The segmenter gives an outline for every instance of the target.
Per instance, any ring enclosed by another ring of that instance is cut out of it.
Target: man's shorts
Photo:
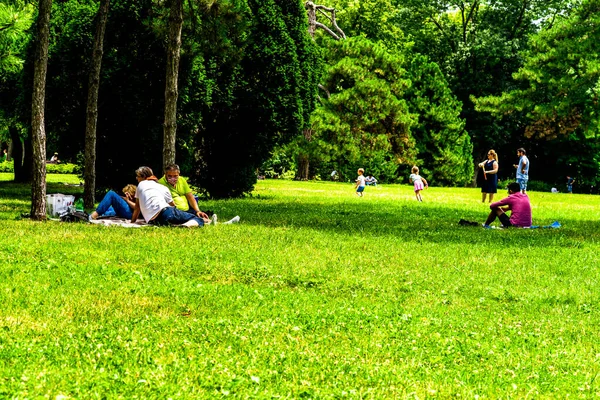
[[[517,183],[519,183],[521,191],[526,191],[527,187],[528,178],[517,178]]]
[[[365,186],[361,186],[357,187],[357,188],[356,192],[359,193],[364,191]]]
[[[502,225],[507,228],[513,226],[508,215],[505,213],[501,213],[498,217]]]

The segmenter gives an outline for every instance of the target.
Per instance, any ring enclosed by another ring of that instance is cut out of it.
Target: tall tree
[[[168,35],[167,60],[165,92],[165,105],[163,142],[164,140],[163,155],[163,168],[175,162],[175,151],[177,128],[177,115],[178,81],[183,20],[183,7],[182,0],[171,0],[170,9]]]
[[[453,94],[438,66],[423,55],[413,55],[407,67],[411,85],[406,94],[410,112],[418,117],[418,123],[411,129],[417,145],[419,163],[422,167],[421,171],[433,183],[437,185],[464,185],[471,181],[473,172],[472,144],[469,136],[465,129],[465,122],[460,116],[462,105]]]
[[[323,85],[329,95],[316,110],[312,120],[314,135],[313,156],[315,161],[323,161],[334,165],[338,171],[349,172],[341,166],[346,165],[354,169],[358,163],[364,163],[370,170],[373,166],[370,161],[374,160],[381,165],[386,164],[385,170],[378,171],[387,180],[394,179],[398,165],[412,163],[416,160],[415,142],[410,129],[416,124],[415,116],[410,113],[406,95],[411,83],[403,66],[405,62],[403,54],[389,51],[382,45],[361,37],[353,37],[346,40],[333,43],[328,49],[327,60],[330,64],[324,76]]]
[[[19,121],[20,110],[25,96],[21,82],[23,73],[26,49],[31,37],[30,28],[34,20],[35,6],[20,0],[11,0],[0,3],[0,131],[5,130],[8,135],[3,139],[10,141],[9,154],[14,160],[14,181],[19,182],[29,182],[31,168],[29,164],[23,165],[23,139],[27,130],[25,121]],[[30,146],[28,146],[27,160],[31,159]],[[29,138],[26,143],[31,143]],[[30,107],[26,111],[30,113]]]
[[[86,118],[85,155],[84,179],[85,183],[84,190],[84,199],[85,207],[92,208],[95,203],[96,173],[96,146],[98,107],[98,95],[100,83],[100,75],[104,45],[103,45],[110,0],[101,0],[96,18],[97,18],[89,78]]]
[[[34,74],[31,118],[32,128],[33,162],[33,172],[32,195],[31,218],[35,220],[46,220],[46,166],[45,162],[46,148],[46,139],[44,113],[45,111],[45,93],[48,58],[49,29],[50,25],[50,16],[52,0],[39,0],[39,6],[36,33],[36,49],[34,63]]]
[[[346,35],[337,23],[336,10],[337,9],[323,5],[316,4],[311,1],[306,1],[305,6],[308,18],[308,31],[313,40],[317,27],[335,40],[341,40],[346,38]],[[309,180],[310,158],[310,149],[314,147],[311,143],[313,131],[310,126],[305,126],[303,130],[303,139],[297,144],[300,150],[298,153],[298,165],[296,179],[305,180]],[[325,18],[331,27],[319,21],[319,17]],[[309,121],[309,116],[304,120]]]

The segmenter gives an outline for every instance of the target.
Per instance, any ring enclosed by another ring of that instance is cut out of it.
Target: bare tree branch
[[[330,97],[330,93],[328,89],[324,86],[322,84],[318,84],[318,88],[324,91],[326,95],[326,98],[329,99]]]
[[[336,40],[346,39],[346,36],[342,29],[338,25],[336,19],[336,12],[335,8],[332,8],[321,5],[317,5],[311,1],[306,1],[305,8],[307,9],[309,22],[309,32],[313,37],[316,28],[320,28],[324,30]],[[332,29],[317,21],[317,11],[322,14],[331,22],[333,29]]]
[[[324,30],[331,36],[335,39],[337,40],[341,40],[342,38],[339,36],[329,28],[323,24],[319,22],[315,22],[315,26],[320,28]]]

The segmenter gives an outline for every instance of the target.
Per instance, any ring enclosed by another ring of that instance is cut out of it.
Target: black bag
[[[61,223],[62,222],[89,222],[89,215],[86,213],[82,211],[66,211],[68,212],[60,216]]]

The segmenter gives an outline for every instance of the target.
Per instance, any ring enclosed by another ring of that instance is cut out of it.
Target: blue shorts
[[[365,186],[361,186],[357,187],[357,188],[356,192],[359,193],[364,191]]]
[[[520,188],[522,191],[526,191],[527,187],[528,178],[517,178],[517,183],[519,183],[520,187]]]

